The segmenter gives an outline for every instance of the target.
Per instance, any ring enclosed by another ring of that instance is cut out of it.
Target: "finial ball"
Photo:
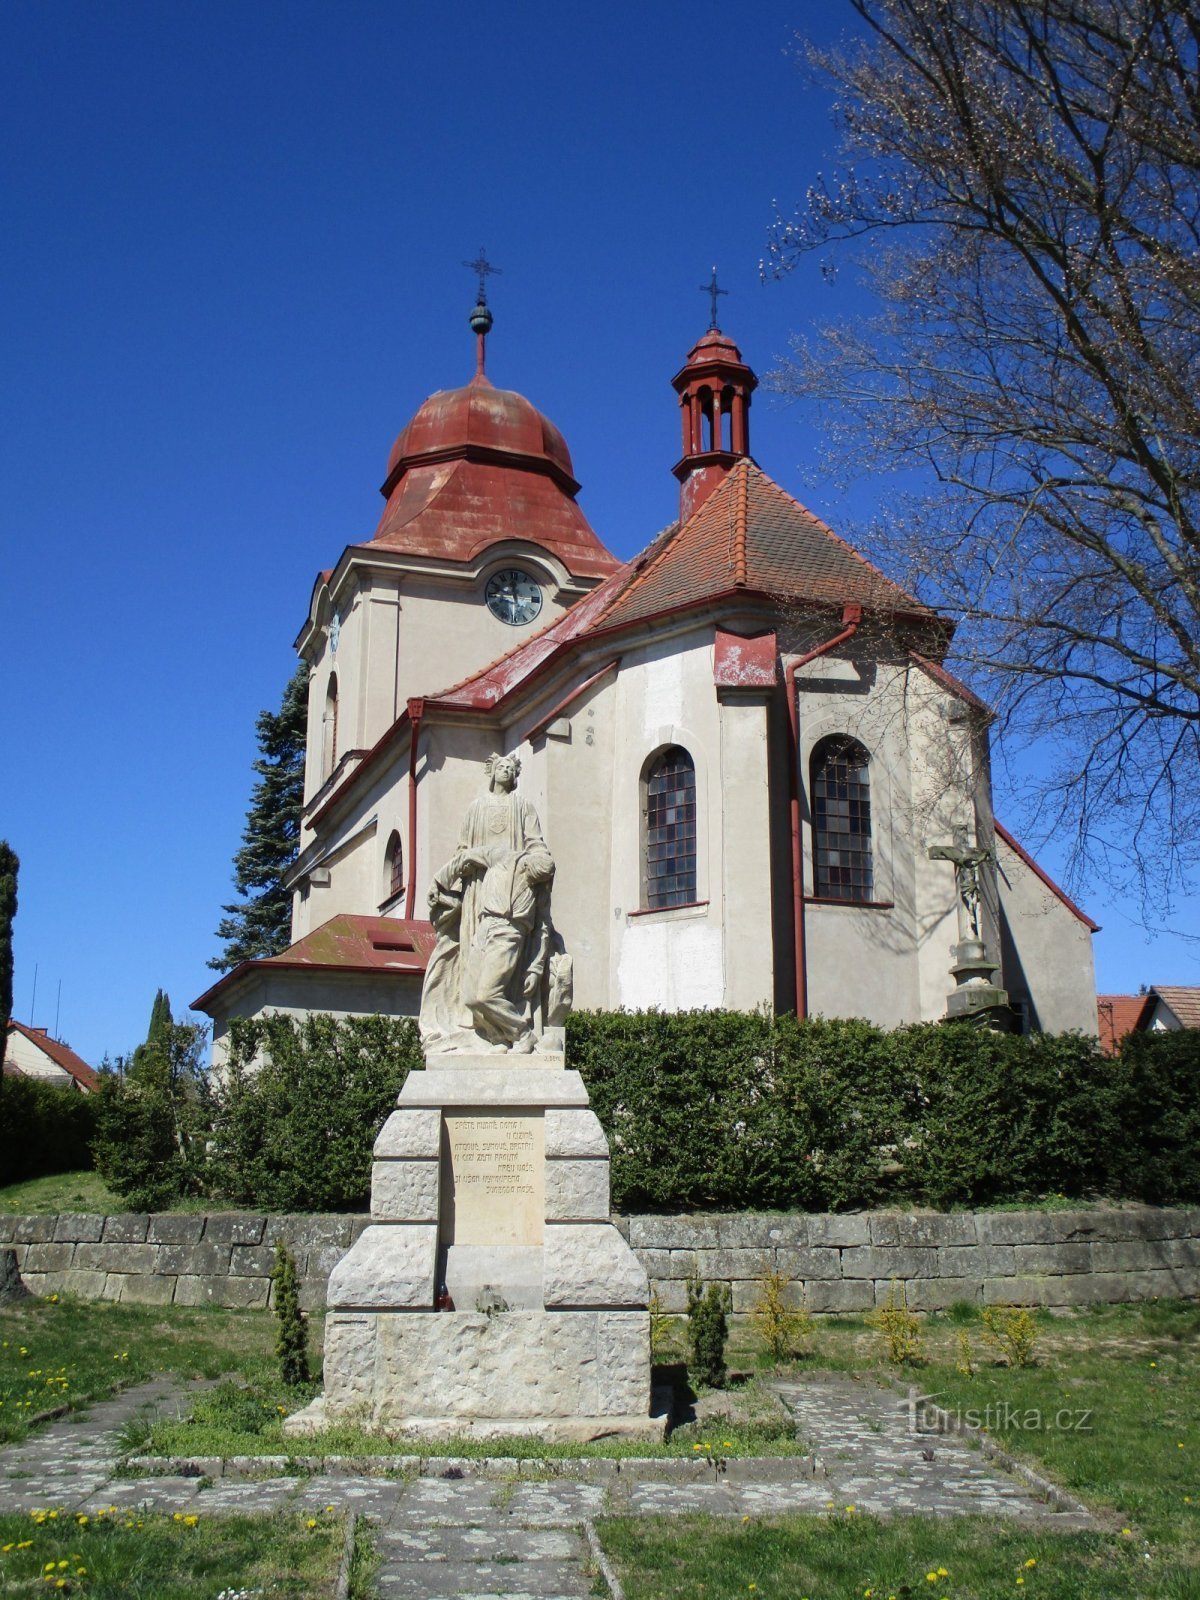
[[[469,325],[475,333],[486,335],[491,329],[493,325],[493,315],[486,304],[480,302],[475,305],[470,314]]]

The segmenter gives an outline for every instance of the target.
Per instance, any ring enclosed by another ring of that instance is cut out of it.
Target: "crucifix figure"
[[[711,298],[711,313],[709,327],[709,331],[717,331],[718,327],[717,316],[717,300],[719,295],[728,295],[729,291],[718,286],[716,265],[713,265],[710,284],[699,287],[701,292],[708,294]]]
[[[463,265],[477,274],[479,279],[478,294],[478,304],[486,307],[486,276],[491,275],[501,275],[502,270],[492,265],[487,259],[484,247],[480,247],[478,257],[473,261],[463,261]]]
[[[981,909],[981,870],[985,864],[994,860],[994,853],[989,849],[956,844],[931,846],[927,852],[931,860],[948,860],[954,864],[959,904],[959,937],[982,942]]]

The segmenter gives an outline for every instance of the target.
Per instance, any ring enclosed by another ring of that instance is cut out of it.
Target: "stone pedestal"
[[[643,1268],[610,1219],[608,1145],[579,1074],[565,1071],[562,1055],[454,1054],[434,1056],[426,1070],[412,1073],[375,1144],[370,1224],[329,1278],[323,1396],[285,1422],[285,1432],[299,1435],[342,1420],[427,1437],[527,1434],[546,1439],[587,1439],[613,1434],[662,1435],[663,1420],[651,1421],[648,1284]],[[454,1309],[437,1309],[443,1285]]]
[[[947,1020],[971,1020],[996,1031],[1008,1031],[1011,1021],[1008,992],[993,982],[998,963],[988,958],[986,948],[982,940],[967,938],[954,945],[955,964],[950,968],[957,987],[947,996]]]

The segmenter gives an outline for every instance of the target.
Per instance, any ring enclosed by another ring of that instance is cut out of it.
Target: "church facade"
[[[422,978],[434,946],[428,897],[493,754],[515,757],[520,795],[534,807],[556,864],[553,917],[573,964],[576,1007],[744,1008],[866,1018],[884,1026],[943,1017],[954,984],[952,947],[963,937],[964,880],[945,852],[980,856],[970,916],[1021,1027],[1097,1031],[1091,923],[992,815],[988,709],[944,668],[952,625],[899,588],[769,478],[750,453],[750,407],[756,379],[732,339],[710,326],[673,379],[682,425],[679,518],[629,563],[615,560],[579,508],[570,452],[558,430],[520,394],[494,387],[483,369],[490,312],[476,306],[477,373],[466,386],[433,394],[403,430],[390,453],[380,525],[318,576],[297,648],[311,669],[302,847],[293,870],[293,946],[283,955],[238,966],[195,1003],[214,1018],[214,1061],[221,1061],[229,1018],[267,1011],[418,1014]]]

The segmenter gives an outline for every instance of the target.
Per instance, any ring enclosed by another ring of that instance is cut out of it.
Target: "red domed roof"
[[[523,396],[514,391],[497,389],[480,373],[465,387],[437,392],[425,401],[394,443],[388,465],[389,483],[399,464],[472,446],[545,461],[571,480],[572,490],[576,489],[569,450],[559,430]]]
[[[388,503],[371,542],[429,558],[472,561],[491,544],[520,540],[540,546],[559,558],[575,577],[604,577],[619,565],[594,534],[575,499],[578,489],[568,448],[559,430],[521,394],[494,387],[481,371],[464,387],[435,393],[424,402],[394,443],[382,492]]]
[[[689,352],[686,366],[706,364],[714,360],[732,361],[741,364],[742,360],[740,349],[733,340],[715,328],[709,328]]]

